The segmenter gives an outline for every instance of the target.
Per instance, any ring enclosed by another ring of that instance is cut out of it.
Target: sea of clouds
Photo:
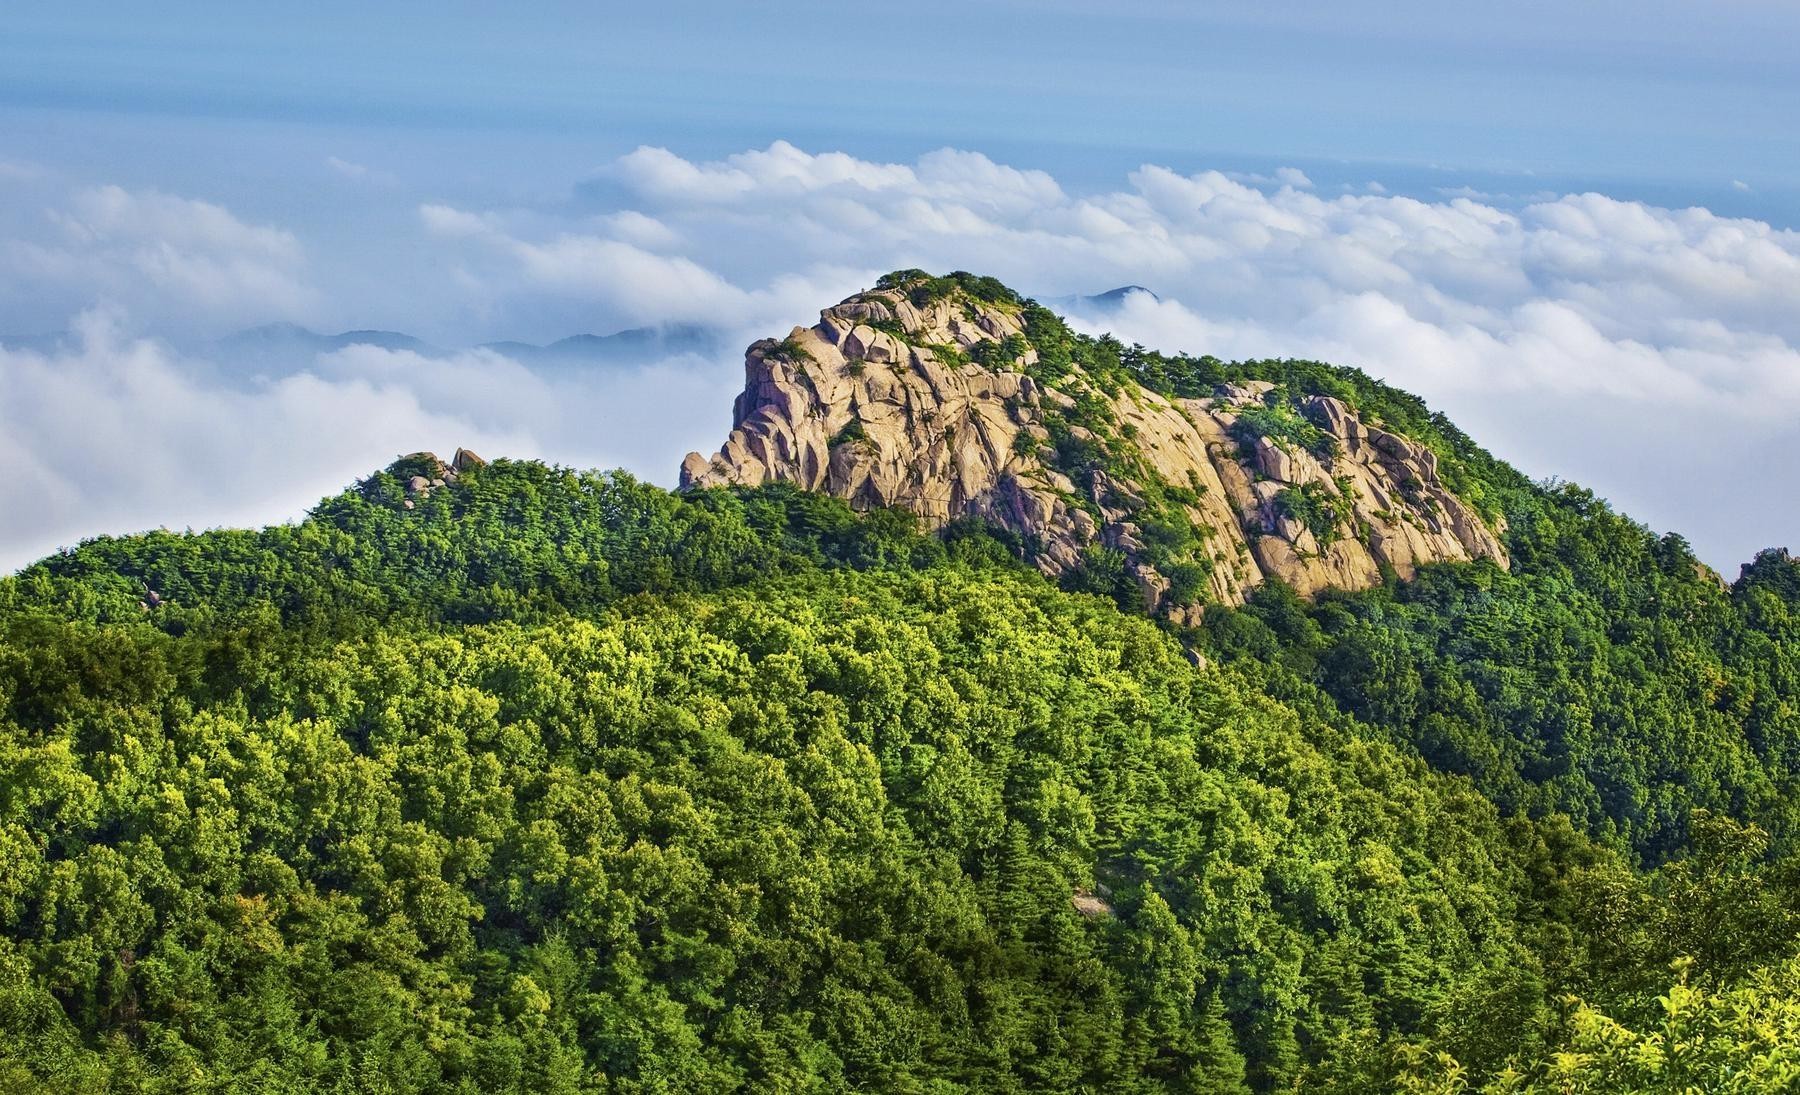
[[[1161,348],[1235,358],[1297,356],[1355,365],[1420,394],[1527,473],[1579,480],[1654,527],[1680,531],[1728,575],[1757,547],[1800,540],[1800,233],[1759,222],[1611,199],[1602,195],[1389,194],[1377,184],[1325,193],[1293,168],[1260,178],[1142,166],[1111,189],[1073,194],[1050,175],[949,148],[898,164],[776,144],[712,162],[643,147],[576,181],[561,201],[495,209],[424,194],[405,201],[386,228],[385,269],[350,277],[330,246],[289,225],[255,223],[213,202],[14,169],[0,184],[35,187],[43,215],[10,218],[0,247],[0,282],[63,335],[0,349],[0,570],[99,532],[281,521],[405,451],[455,448],[627,470],[669,484],[684,451],[718,447],[742,376],[738,353],[687,354],[646,365],[536,370],[485,349],[426,355],[357,345],[278,368],[245,366],[206,339],[275,319],[509,337],[521,330],[572,332],[688,322],[716,327],[726,348],[785,331],[892,268],[965,269],[994,275],[1043,300],[1143,284],[1113,313],[1075,313],[1077,325]],[[363,174],[389,203],[407,183],[368,168]]]

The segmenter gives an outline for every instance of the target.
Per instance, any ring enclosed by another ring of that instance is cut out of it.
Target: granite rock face
[[[1096,386],[1078,367],[1046,383],[1029,375],[1039,363],[1016,304],[956,292],[926,300],[902,286],[862,293],[822,312],[819,324],[751,345],[730,436],[713,457],[690,453],[680,469],[683,488],[784,481],[846,499],[854,508],[893,507],[909,511],[933,529],[968,514],[1019,533],[1044,573],[1061,577],[1106,553],[1138,589],[1149,611],[1195,620],[1204,602],[1238,603],[1260,582],[1276,576],[1307,597],[1325,588],[1363,588],[1381,582],[1383,565],[1408,578],[1425,562],[1482,558],[1508,562],[1495,530],[1443,484],[1431,449],[1362,421],[1352,407],[1326,396],[1303,396],[1286,408],[1312,426],[1309,445],[1257,433],[1239,420],[1271,398],[1272,385],[1254,382],[1223,386],[1209,399],[1171,399],[1135,384]],[[1184,522],[1195,531],[1171,554],[1170,522]]]

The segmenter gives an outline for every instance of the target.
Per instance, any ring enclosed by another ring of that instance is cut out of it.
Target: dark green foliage
[[[1025,336],[1014,334],[1000,340],[984,340],[976,343],[968,352],[969,359],[985,368],[996,370],[1012,369],[1016,361],[1031,347]]]
[[[874,287],[879,290],[887,290],[899,288],[915,282],[923,282],[931,280],[933,276],[924,270],[916,268],[908,268],[891,272],[880,277],[876,281]]]
[[[1126,569],[1126,555],[1115,549],[1092,543],[1083,549],[1078,565],[1064,574],[1061,580],[1062,588],[1074,592],[1093,593],[1109,599],[1124,609],[1129,610],[1143,606],[1143,598],[1134,580]]]
[[[820,567],[928,564],[944,557],[941,542],[920,536],[908,517],[888,511],[861,521],[841,501],[780,485],[757,491],[719,490],[675,495],[617,472],[603,475],[502,460],[470,472],[411,511],[402,509],[403,481],[390,469],[323,503],[300,525],[185,535],[166,533],[92,540],[71,553],[51,557],[0,583],[0,612],[44,609],[69,618],[105,623],[145,620],[174,633],[238,618],[272,617],[295,625],[412,619],[472,622],[501,618],[526,620],[608,604],[625,595],[711,589]],[[162,604],[146,611],[144,598],[155,590]]]
[[[853,442],[869,443],[861,418],[852,418],[829,442],[830,447],[834,448],[842,444]]]
[[[910,269],[890,273],[877,279],[875,289],[907,289],[909,300],[916,306],[922,308],[957,293],[979,303],[1018,307],[1025,302],[1013,290],[995,278],[956,271],[941,277],[933,276],[922,270]]]
[[[1321,549],[1327,548],[1343,535],[1346,521],[1350,515],[1350,504],[1342,495],[1343,488],[1341,484],[1336,492],[1322,483],[1310,480],[1297,486],[1285,487],[1276,494],[1275,501],[1280,511],[1298,521],[1310,531]]]
[[[1764,550],[1750,563],[1744,565],[1734,591],[1741,597],[1748,597],[1755,590],[1765,590],[1791,605],[1800,605],[1800,561],[1795,560],[1785,548]]]
[[[1028,369],[1028,374],[1043,383],[1054,386],[1070,374],[1071,366],[1077,363],[1077,354],[1085,349],[1088,340],[1072,332],[1062,320],[1052,312],[1032,302],[1027,302],[1022,313],[1026,337],[1038,354],[1038,361]]]
[[[773,355],[795,363],[809,362],[813,360],[811,353],[801,341],[796,338],[790,337],[772,345],[770,352]]]

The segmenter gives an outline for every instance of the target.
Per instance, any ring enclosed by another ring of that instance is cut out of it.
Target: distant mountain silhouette
[[[1135,293],[1147,294],[1152,300],[1161,301],[1160,296],[1150,289],[1139,285],[1132,284],[1111,289],[1101,293],[1089,295],[1071,295],[1044,302],[1054,309],[1063,309],[1079,314],[1109,314],[1121,308],[1129,296]]]
[[[354,345],[368,345],[394,351],[408,351],[427,356],[443,356],[444,351],[416,337],[399,332],[376,330],[356,330],[327,335],[290,323],[273,323],[238,332],[219,341],[216,345],[219,350],[232,354],[250,354],[258,356],[282,356],[298,353],[308,355],[333,352]]]
[[[562,367],[584,365],[639,365],[677,354],[708,352],[716,347],[716,337],[709,329],[696,325],[634,328],[606,335],[577,334],[544,345],[512,340],[484,343],[474,349],[488,350],[532,367]],[[211,344],[210,350],[226,363],[247,361],[260,364],[281,363],[303,365],[319,354],[334,352],[357,344],[393,351],[413,352],[427,357],[444,357],[458,351],[443,348],[402,332],[379,330],[356,330],[326,335],[292,323],[274,323],[241,331]],[[18,340],[21,347],[67,340],[58,334]],[[12,345],[11,340],[0,340],[0,344]]]
[[[586,363],[641,364],[680,353],[704,353],[716,348],[717,338],[709,329],[696,325],[674,325],[660,328],[633,328],[607,335],[577,334],[546,345],[509,341],[487,343],[478,348],[500,353],[526,365],[561,365]]]
[[[325,334],[294,323],[277,322],[246,329],[210,342],[177,344],[179,348],[219,367],[223,375],[258,375],[309,368],[318,356],[361,345],[433,358],[445,358],[460,350],[441,347],[404,332],[364,329]],[[712,353],[720,347],[717,331],[699,325],[679,324],[662,327],[633,328],[603,335],[582,332],[544,345],[512,340],[484,343],[474,349],[491,351],[534,368],[565,368],[583,366],[637,366],[678,355]],[[58,354],[79,347],[81,336],[67,330],[30,334],[0,334],[0,350]]]
[[[1115,308],[1121,306],[1129,295],[1136,293],[1148,294],[1152,300],[1160,302],[1161,298],[1153,291],[1145,287],[1133,284],[1119,287],[1084,299],[1108,308]]]

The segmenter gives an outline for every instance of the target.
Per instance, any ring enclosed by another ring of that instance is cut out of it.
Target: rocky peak
[[[1445,486],[1433,450],[1368,422],[1338,398],[1291,394],[1265,381],[1223,385],[1201,400],[1167,397],[1127,379],[1091,375],[1059,345],[1071,336],[1053,316],[989,279],[908,271],[822,311],[818,324],[751,345],[731,435],[712,458],[689,453],[680,472],[684,489],[784,481],[844,498],[855,508],[887,506],[911,511],[931,528],[971,515],[1019,533],[1039,569],[1079,588],[1134,592],[1151,611],[1191,620],[1206,601],[1234,603],[1271,576],[1309,596],[1325,588],[1361,588],[1381,582],[1384,566],[1407,578],[1424,562],[1486,558],[1507,565],[1496,531]]]

